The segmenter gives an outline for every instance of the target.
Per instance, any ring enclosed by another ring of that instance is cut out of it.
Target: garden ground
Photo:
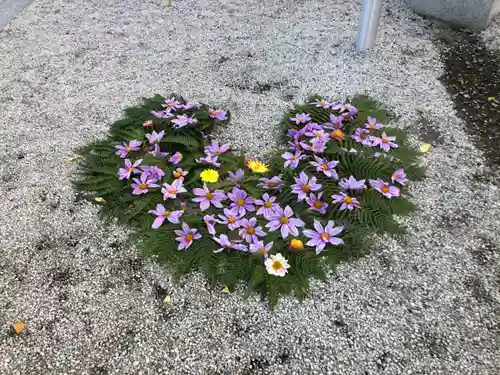
[[[340,1],[256,1],[174,0],[171,9],[164,0],[82,0],[68,1],[36,0],[0,32],[0,134],[5,149],[0,155],[0,209],[0,318],[5,327],[0,332],[0,374],[19,374],[496,374],[500,364],[500,247],[500,192],[498,186],[498,123],[500,95],[498,64],[500,29],[498,23],[477,37],[461,33],[448,33],[441,26],[421,19],[394,0],[385,3],[377,48],[365,54],[356,54],[353,46],[359,14],[359,4]],[[70,184],[75,172],[73,149],[105,134],[109,123],[119,116],[123,107],[153,93],[179,92],[190,98],[230,108],[233,116],[231,130],[221,135],[253,156],[276,144],[277,124],[285,107],[315,92],[340,98],[365,91],[389,106],[398,117],[397,123],[433,146],[425,158],[429,178],[411,189],[420,210],[408,223],[410,234],[402,243],[385,238],[376,254],[344,267],[328,284],[314,284],[310,298],[302,303],[284,298],[272,314],[256,296],[244,301],[241,291],[230,295],[207,288],[202,278],[194,274],[176,285],[162,268],[141,258],[121,228],[105,226],[98,218],[96,208],[76,198]],[[20,337],[9,333],[9,322],[22,319],[27,325]],[[162,301],[171,295],[171,307]]]

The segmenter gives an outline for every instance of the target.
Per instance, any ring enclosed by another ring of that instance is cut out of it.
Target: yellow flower
[[[200,175],[200,177],[204,182],[213,183],[217,182],[219,178],[219,173],[215,170],[211,169],[207,169],[203,171],[202,171]]]
[[[296,250],[303,249],[304,247],[304,245],[302,241],[297,239],[292,239],[290,242],[290,249]]]
[[[247,165],[249,169],[256,173],[264,173],[268,171],[269,171],[269,167],[265,164],[262,162],[255,159],[254,159],[247,161]]]

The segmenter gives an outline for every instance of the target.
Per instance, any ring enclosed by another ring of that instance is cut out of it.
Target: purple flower
[[[333,109],[335,111],[341,111],[343,108],[345,104],[343,103],[333,103],[335,104],[331,104],[331,109]]]
[[[244,171],[241,169],[239,169],[235,172],[230,171],[228,172],[229,176],[228,179],[231,183],[232,184],[236,186],[241,186],[239,185],[243,182],[244,176]]]
[[[228,226],[229,230],[234,230],[240,227],[240,219],[244,216],[239,213],[239,209],[238,207],[234,207],[230,209],[224,208],[224,215],[220,214],[218,215],[220,219],[220,220],[216,221],[220,224],[224,224]]]
[[[180,152],[177,152],[171,156],[168,161],[168,162],[174,164],[174,165],[179,164],[182,159],[183,156],[182,155]]]
[[[322,126],[317,123],[307,123],[299,130],[299,134],[302,135],[307,135],[308,133],[310,134],[315,131],[319,131],[322,130]]]
[[[215,226],[216,222],[215,218],[211,215],[205,215],[203,218],[204,221],[207,227],[208,232],[212,235],[215,235],[216,233]]]
[[[392,148],[397,148],[400,146],[394,142],[396,138],[397,137],[392,136],[392,137],[386,135],[385,131],[380,138],[376,137],[371,137],[372,139],[373,146],[378,146],[384,150],[386,152],[387,152]]]
[[[324,99],[310,103],[308,104],[314,105],[318,108],[322,108],[326,109],[330,108],[331,104],[331,103]]]
[[[316,143],[318,142],[322,143],[326,143],[327,142],[329,138],[329,134],[327,133],[325,133],[324,129],[320,129],[318,130],[314,130],[306,133],[306,136],[311,137],[313,137],[313,139]]]
[[[197,123],[198,121],[196,118],[187,116],[188,115],[178,115],[176,119],[172,120],[171,123],[175,125],[173,126],[175,129],[179,129],[193,123]]]
[[[217,140],[213,140],[211,144],[205,147],[204,152],[209,156],[210,156],[214,157],[222,154],[226,152],[230,149],[230,144],[226,144],[219,146],[219,142]]]
[[[130,177],[132,173],[136,174],[141,172],[136,168],[141,164],[142,160],[141,158],[133,163],[128,159],[126,159],[124,163],[124,168],[120,168],[118,172],[119,180],[130,179]]]
[[[369,147],[373,146],[373,142],[369,130],[360,128],[357,128],[355,132],[352,136],[352,139],[359,143],[362,143],[364,146]]]
[[[227,120],[227,111],[219,110],[209,109],[209,114],[212,119],[221,120]]]
[[[380,179],[376,179],[378,180],[369,180],[370,185],[376,190],[378,191],[388,198],[396,197],[400,196],[400,191],[398,187],[392,186],[389,185],[382,180]]]
[[[340,129],[343,127],[343,123],[344,117],[342,116],[336,116],[332,114],[330,114],[330,123],[326,124],[324,124],[324,127],[328,129]]]
[[[186,249],[190,247],[192,245],[193,241],[193,240],[201,238],[201,235],[199,234],[197,229],[191,228],[185,223],[182,223],[182,230],[175,230],[175,234],[180,237],[175,238],[175,240],[179,242],[178,250]]]
[[[173,184],[165,183],[164,183],[162,188],[160,192],[164,194],[163,198],[164,200],[171,199],[177,199],[177,194],[180,194],[188,191],[183,187],[183,181],[179,179],[175,179],[172,183]]]
[[[321,189],[321,185],[316,183],[316,177],[312,177],[310,178],[302,171],[298,177],[294,177],[296,184],[291,185],[292,192],[298,195],[297,197],[298,201],[304,200],[311,191],[316,191]]]
[[[255,253],[257,253],[267,255],[273,245],[273,242],[269,242],[266,246],[263,241],[259,240],[250,244],[249,248],[250,252]]]
[[[378,130],[382,128],[383,126],[382,124],[378,123],[377,122],[376,118],[372,117],[367,117],[367,123],[364,124],[366,129],[374,130]]]
[[[119,150],[114,153],[122,158],[125,158],[128,154],[130,152],[135,151],[139,151],[139,148],[141,145],[143,143],[137,140],[133,140],[128,143],[124,142],[123,141],[123,145],[116,145],[115,148]]]
[[[361,190],[366,188],[365,181],[364,179],[360,180],[356,180],[352,174],[348,179],[346,178],[341,179],[340,184],[340,188],[342,191],[353,190]]]
[[[146,138],[148,139],[150,145],[151,144],[160,143],[163,138],[165,134],[165,133],[163,130],[158,133],[155,131],[154,131],[150,134],[146,134]]]
[[[310,162],[310,164],[316,167],[316,171],[321,172],[322,172],[328,177],[338,180],[338,175],[335,169],[339,162],[337,161],[329,161],[325,159],[317,157],[318,156],[314,155],[315,161]]]
[[[246,245],[238,243],[237,241],[230,241],[227,235],[223,234],[221,234],[219,238],[215,237],[216,236],[212,237],[214,241],[218,243],[221,247],[213,252],[217,253],[221,252],[226,249],[230,250],[235,249],[233,250],[248,251],[248,247]]]
[[[143,171],[148,177],[148,179],[151,179],[156,181],[160,180],[165,176],[165,172],[163,170],[156,166],[142,166],[141,168]]]
[[[275,196],[269,196],[269,194],[265,193],[262,195],[262,199],[258,199],[254,201],[256,206],[262,206],[257,210],[257,215],[262,215],[267,218],[271,216],[274,212],[275,208],[279,205],[273,202],[277,201]]]
[[[340,194],[335,194],[331,195],[332,200],[333,198],[333,203],[336,203],[341,204],[339,210],[352,210],[360,207],[360,205],[359,201],[355,198],[350,196],[343,192],[340,192]]]
[[[311,193],[309,197],[306,197],[306,202],[309,206],[310,211],[316,211],[323,215],[326,213],[326,210],[328,206],[329,205],[321,200],[323,192],[319,192],[317,196],[313,193]]]
[[[289,119],[297,124],[305,123],[311,120],[311,117],[308,115],[310,114],[302,113],[300,114],[296,114],[295,117],[290,117]]]
[[[169,99],[165,99],[164,104],[162,104],[162,107],[164,107],[170,110],[172,110],[183,107],[182,106],[182,104],[173,97]]]
[[[223,190],[210,191],[204,182],[203,188],[194,188],[193,192],[196,196],[192,201],[199,203],[201,211],[205,211],[207,209],[212,205],[218,208],[222,208],[222,204],[221,202],[227,198]]]
[[[281,191],[282,189],[282,181],[280,177],[278,176],[273,176],[271,179],[267,178],[260,178],[259,181],[262,182],[257,185],[258,187],[270,190],[277,190]]]
[[[346,113],[345,114],[347,119],[354,117],[358,112],[358,109],[350,104],[346,103],[340,106],[340,108],[336,109],[335,107],[335,109],[341,112],[348,112]]]
[[[318,220],[314,220],[314,226],[315,230],[304,230],[304,235],[312,239],[307,242],[307,246],[314,246],[317,248],[315,250],[317,254],[321,253],[327,244],[338,245],[343,244],[343,240],[335,236],[341,233],[344,229],[342,226],[338,227],[334,227],[334,221],[329,221],[326,227],[323,228],[322,224]]]
[[[246,242],[251,243],[257,241],[258,237],[262,237],[266,235],[266,234],[261,227],[257,225],[257,219],[254,217],[250,219],[242,218],[240,224],[239,234]]]
[[[288,234],[292,234],[294,236],[299,236],[298,227],[302,227],[306,224],[301,220],[293,217],[293,210],[287,205],[284,210],[278,206],[275,210],[274,214],[269,218],[270,222],[266,226],[271,232],[280,229],[281,234],[283,239],[287,238]]]
[[[304,142],[300,142],[300,145],[304,150],[313,152],[314,153],[321,153],[325,151],[326,146],[326,142],[322,142],[321,140],[316,139],[312,139],[309,144],[308,144]]]
[[[200,104],[196,102],[194,102],[188,103],[190,102],[187,103],[183,105],[182,104],[182,108],[186,109],[186,110],[194,108],[199,108]]]
[[[160,186],[155,183],[157,181],[150,179],[146,173],[142,173],[139,179],[135,178],[133,179],[134,183],[133,182],[131,186],[133,189],[132,194],[137,195],[139,195],[147,193],[149,188],[156,188]]]
[[[174,116],[174,114],[172,113],[170,108],[160,111],[151,111],[151,114],[156,117],[159,118],[170,118]]]
[[[244,215],[247,211],[251,212],[255,211],[254,201],[253,198],[249,197],[245,191],[238,188],[234,186],[232,192],[228,193],[228,197],[232,202],[230,207],[237,207],[240,215]]]
[[[402,185],[406,185],[404,184],[409,181],[406,177],[406,175],[403,168],[402,168],[393,172],[391,177],[392,183],[397,182]]]
[[[203,157],[199,158],[201,159],[196,159],[196,162],[200,164],[212,165],[213,166],[218,168],[221,164],[218,161],[218,156],[207,156]]]
[[[170,153],[166,152],[162,152],[159,144],[155,143],[152,151],[149,151],[149,154],[153,156],[160,157],[165,157]]]
[[[164,223],[165,219],[174,224],[179,224],[179,217],[183,214],[183,210],[173,211],[167,211],[162,204],[157,204],[156,209],[154,210],[150,210],[147,212],[156,216],[157,216],[152,225],[154,229],[158,228]]]
[[[185,171],[181,168],[176,168],[176,170],[172,172],[173,176],[175,179],[179,179],[183,180],[185,176],[190,172],[186,171]]]
[[[289,152],[285,152],[285,153],[281,155],[284,160],[285,158],[284,167],[289,167],[293,169],[297,168],[299,163],[302,159],[306,158],[306,156],[301,154],[301,152],[297,151],[293,154]]]

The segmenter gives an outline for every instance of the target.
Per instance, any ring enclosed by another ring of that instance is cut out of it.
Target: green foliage
[[[229,251],[213,252],[221,247],[207,231],[203,216],[209,214],[217,216],[222,211],[211,208],[202,213],[196,205],[189,204],[194,196],[191,189],[201,187],[200,173],[205,169],[213,167],[198,163],[208,142],[204,135],[229,122],[230,114],[225,122],[211,118],[207,105],[176,111],[197,118],[197,122],[176,130],[171,121],[176,117],[156,118],[151,111],[162,111],[165,98],[157,95],[151,98],[144,98],[141,104],[125,109],[125,116],[111,125],[108,137],[80,149],[79,174],[74,186],[83,197],[99,205],[104,219],[115,219],[132,229],[139,248],[146,254],[166,266],[177,278],[194,270],[202,271],[211,286],[224,285],[232,290],[243,284],[246,288],[245,294],[258,293],[266,298],[271,308],[277,304],[280,296],[294,294],[300,301],[307,296],[310,278],[325,280],[329,269],[334,271],[339,263],[357,259],[367,254],[373,247],[376,234],[403,235],[404,230],[394,217],[412,214],[417,208],[407,197],[405,186],[400,186],[402,194],[396,198],[388,199],[370,185],[369,180],[381,179],[389,184],[394,170],[403,168],[411,181],[424,179],[424,172],[418,162],[420,154],[410,143],[406,134],[399,129],[387,126],[380,130],[370,130],[372,136],[380,137],[382,132],[395,137],[399,146],[386,154],[380,148],[366,147],[351,138],[357,128],[363,128],[369,117],[376,117],[379,123],[388,124],[394,117],[379,104],[366,96],[356,96],[350,101],[359,112],[343,121],[343,139],[332,136],[324,152],[317,154],[324,159],[339,161],[336,170],[341,179],[353,176],[358,180],[365,179],[367,188],[348,193],[359,201],[361,207],[353,210],[340,210],[338,204],[332,202],[331,196],[340,193],[339,181],[320,172],[308,162],[313,161],[312,154],[295,169],[284,168],[282,155],[287,149],[287,131],[303,127],[288,119],[300,113],[309,113],[312,123],[329,124],[332,116],[347,116],[345,111],[320,108],[309,103],[323,99],[318,96],[311,97],[306,102],[289,109],[281,122],[284,146],[268,157],[270,171],[262,175],[252,174],[245,165],[245,155],[232,152],[220,155],[219,182],[208,184],[210,189],[222,189],[227,193],[233,188],[227,179],[228,171],[245,170],[244,189],[251,196],[258,199],[265,191],[259,183],[261,177],[281,176],[284,188],[275,194],[278,202],[282,207],[291,205],[295,215],[304,221],[309,230],[316,219],[324,225],[331,220],[345,229],[340,236],[344,242],[341,246],[327,246],[325,251],[316,254],[314,248],[294,249],[290,248],[290,237],[283,239],[278,231],[266,231],[265,243],[274,242],[271,254],[282,253],[291,267],[283,278],[269,274],[264,263],[266,258],[260,253]],[[123,167],[124,159],[115,154],[116,146],[134,140],[144,141],[139,150],[126,156],[134,160],[142,159],[142,165],[157,166],[166,174],[162,182],[172,183],[176,168],[181,167],[188,172],[183,181],[187,193],[179,195],[179,199],[164,201],[160,188],[151,188],[147,194],[132,195],[131,180],[120,181],[117,176],[118,169]],[[163,203],[169,211],[184,209],[181,221],[198,230],[201,235],[187,250],[179,251],[176,230],[180,230],[180,225],[166,222],[156,229],[151,228],[155,216],[147,213]],[[323,200],[329,204],[325,215],[309,210],[305,201],[297,202],[297,196],[290,189],[298,175],[302,171],[322,184]],[[153,131],[163,131],[165,136],[157,146],[161,152],[169,152],[167,158],[150,154],[151,148],[144,140]],[[230,239],[238,239],[238,231],[229,231],[225,226],[217,225],[217,234],[226,233]],[[168,159],[177,151],[183,154],[181,164],[173,165]],[[167,97],[185,104],[183,97],[172,94]],[[301,234],[296,238],[306,244],[309,239]],[[266,221],[259,217],[259,224],[264,228]],[[142,126],[150,121],[153,126]]]

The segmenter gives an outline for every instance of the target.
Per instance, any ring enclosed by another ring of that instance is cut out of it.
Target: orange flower
[[[290,249],[295,250],[299,250],[304,248],[304,245],[302,241],[298,239],[292,239],[290,242]]]

